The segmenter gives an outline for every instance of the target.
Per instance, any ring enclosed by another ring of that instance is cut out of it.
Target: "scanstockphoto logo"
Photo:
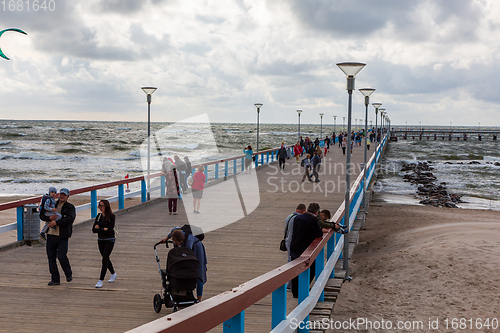
[[[201,214],[195,213],[193,207],[193,196],[191,191],[182,195],[182,200],[187,216],[189,224],[199,226],[206,232],[218,229],[235,222],[249,214],[257,208],[260,202],[259,186],[256,171],[249,174],[242,172],[241,158],[236,160],[237,164],[237,174],[233,176],[234,168],[233,161],[228,162],[228,177],[226,181],[221,181],[205,184],[200,210]],[[174,123],[152,133],[150,140],[150,174],[161,172],[164,158],[173,160],[176,155],[183,161],[186,155],[194,166],[198,164],[204,164],[213,161],[219,161],[229,157],[220,155],[211,127],[207,113]],[[141,163],[145,176],[147,173],[147,163],[148,139],[141,144]],[[207,170],[208,181],[214,180],[216,171],[215,164],[206,166]],[[219,163],[219,179],[224,179],[224,171],[225,163]],[[151,189],[161,186],[159,177],[151,180]],[[183,182],[179,179],[181,188],[185,187]],[[183,177],[178,171],[178,177]],[[242,155],[243,151],[235,154]]]

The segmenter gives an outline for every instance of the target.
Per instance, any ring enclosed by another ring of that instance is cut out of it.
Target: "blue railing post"
[[[224,175],[227,179],[228,173],[228,166],[229,162],[227,161],[225,161],[224,171]]]
[[[244,311],[241,312],[223,323],[223,333],[244,333]]]
[[[255,158],[254,165],[256,169],[258,166],[259,161],[259,157],[258,152],[255,156],[254,154]]]
[[[275,151],[272,151],[271,154],[271,162],[274,162]]]
[[[276,289],[272,294],[272,329],[274,329],[281,321],[286,319],[286,314],[287,294],[286,283],[284,285]]]
[[[260,154],[261,160],[260,165],[263,165],[264,163],[264,154]]]
[[[163,175],[160,177],[161,195],[162,197],[166,195],[166,188],[165,179],[165,175]]]
[[[124,184],[120,184],[119,186],[118,184],[118,202],[119,206],[118,208],[119,210],[124,209]]]
[[[19,206],[21,207],[16,207],[17,219],[17,240],[20,241],[24,239],[23,234],[23,206]]]
[[[217,180],[219,176],[219,163],[216,163],[215,166],[215,179]]]
[[[141,181],[141,203],[146,202],[147,198],[147,193],[146,182],[143,178]]]
[[[269,152],[267,152],[266,157],[266,162],[268,165],[269,161],[269,154],[270,156]]]
[[[305,300],[309,295],[310,275],[310,268],[307,269],[298,276],[298,304],[299,304]],[[305,332],[309,333],[309,330],[305,328],[306,325],[300,325],[304,327],[302,329],[298,328],[298,332],[301,333]],[[309,315],[307,315],[304,320],[304,322],[308,322],[309,320]]]
[[[233,175],[236,175],[237,171],[237,159],[234,159],[233,162]]]
[[[325,251],[324,246],[319,253],[315,261],[315,273],[316,281],[318,280],[320,275],[324,269],[325,263],[324,258],[325,260]],[[318,301],[323,302],[324,300],[324,290],[322,290],[321,294],[318,300]]]
[[[204,171],[205,177],[205,183],[209,182],[208,181],[208,167],[207,165]]]
[[[244,163],[244,158],[241,158],[241,171],[243,172],[245,168]]]
[[[337,240],[337,235],[339,235],[338,233],[334,233],[330,238],[327,243],[327,259],[328,261],[333,253],[334,253],[335,247]],[[330,275],[330,278],[334,278],[334,269],[333,269]]]
[[[98,191],[94,190],[92,191],[91,192],[91,218],[95,218],[97,215],[97,192]]]

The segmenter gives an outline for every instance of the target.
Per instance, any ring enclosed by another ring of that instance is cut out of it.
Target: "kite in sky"
[[[11,28],[9,29],[7,29],[0,31],[0,37],[2,36],[4,32],[11,31],[13,31],[18,32],[26,35],[28,34],[23,31],[19,29]],[[10,60],[2,51],[0,47],[0,57],[1,57],[7,60]]]

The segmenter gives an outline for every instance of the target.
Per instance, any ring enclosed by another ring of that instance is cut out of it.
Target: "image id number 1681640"
[[[0,3],[0,7],[4,12],[8,11],[13,12],[27,12],[31,11],[35,12],[42,11],[54,11],[56,8],[56,4],[55,0],[2,0]]]
[[[488,318],[484,319],[480,318],[475,319],[471,318],[465,319],[467,318],[445,318],[444,322],[446,329],[461,330],[474,330],[491,329],[495,330],[499,328],[499,323],[497,318]]]

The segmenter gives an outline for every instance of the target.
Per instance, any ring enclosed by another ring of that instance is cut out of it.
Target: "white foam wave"
[[[59,128],[59,130],[66,132],[79,131],[83,131],[86,129],[82,128]]]
[[[11,143],[13,141],[6,140],[8,141],[0,141],[0,145],[6,145]]]

